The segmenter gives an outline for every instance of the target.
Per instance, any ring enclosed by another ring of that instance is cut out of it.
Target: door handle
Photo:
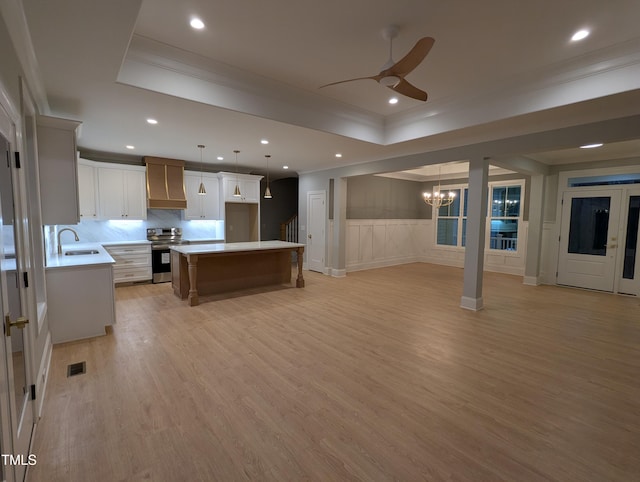
[[[308,239],[312,239],[312,235],[310,233],[308,236]]]
[[[10,315],[5,315],[5,330],[6,336],[11,336],[11,326],[20,329],[24,329],[25,325],[29,323],[29,320],[25,317],[18,317],[15,322],[11,322]]]

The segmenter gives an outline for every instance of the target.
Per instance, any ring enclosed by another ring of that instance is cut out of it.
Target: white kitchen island
[[[260,241],[254,242],[225,243],[171,246],[172,286],[175,294],[182,299],[187,299],[190,306],[199,305],[199,295],[215,294],[260,286],[291,283],[291,252],[296,251],[298,263],[297,288],[304,288],[304,279],[302,274],[303,244],[280,241]]]

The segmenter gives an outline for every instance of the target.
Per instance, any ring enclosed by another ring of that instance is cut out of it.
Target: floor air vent
[[[82,362],[74,363],[67,366],[67,377],[69,377],[86,373],[86,362]]]

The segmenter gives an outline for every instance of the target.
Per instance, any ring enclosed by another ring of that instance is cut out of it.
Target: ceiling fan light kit
[[[397,86],[402,79],[400,77],[393,75],[389,75],[391,76],[387,76],[380,79],[379,83],[385,86],[389,87],[393,87]]]
[[[399,94],[421,101],[426,101],[428,97],[427,93],[405,80],[405,76],[412,72],[424,59],[434,45],[435,41],[432,37],[424,37],[418,40],[412,49],[398,62],[394,62],[392,58],[392,41],[397,35],[398,31],[398,27],[394,26],[389,26],[383,30],[382,35],[385,40],[389,40],[389,59],[383,66],[378,74],[370,77],[362,77],[345,80],[322,85],[321,88],[353,81],[371,79],[393,90]]]

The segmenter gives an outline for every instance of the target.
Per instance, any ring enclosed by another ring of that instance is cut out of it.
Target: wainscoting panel
[[[459,267],[464,267],[464,249],[460,248],[437,246],[433,220],[419,219],[378,219],[372,220],[352,219],[347,221],[347,258],[346,263],[347,272],[415,262],[424,262]],[[518,251],[485,250],[484,267],[486,271],[500,272],[518,275],[524,275],[526,244],[528,233],[528,222],[522,222],[518,239]]]
[[[354,271],[413,262],[422,261],[427,249],[430,220],[418,219],[395,219],[355,220],[347,220],[347,271]]]

